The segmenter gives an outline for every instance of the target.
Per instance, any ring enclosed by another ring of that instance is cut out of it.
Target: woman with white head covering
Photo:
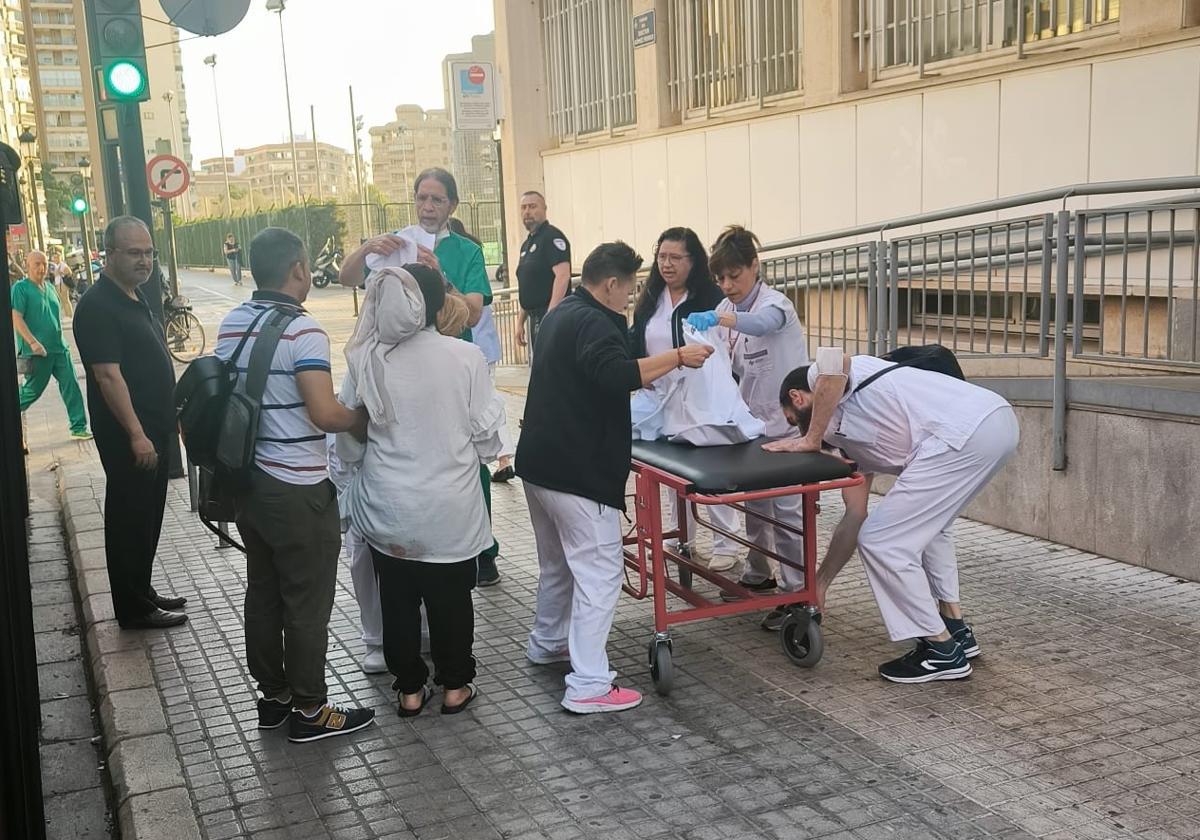
[[[474,345],[439,334],[436,326],[446,300],[443,277],[421,264],[377,271],[368,281],[368,295],[360,324],[347,347],[349,368],[343,397],[360,398],[370,414],[368,439],[359,469],[350,486],[347,501],[351,522],[371,548],[380,585],[385,658],[398,694],[400,716],[416,715],[433,695],[427,684],[429,671],[420,654],[420,608],[423,603],[428,618],[435,682],[444,689],[443,714],[460,713],[476,697],[472,595],[476,580],[476,558],[493,540],[479,480],[480,464],[493,460],[501,449],[499,431],[504,421],[504,404],[492,385],[483,355]],[[342,456],[356,461],[352,446],[339,441]]]

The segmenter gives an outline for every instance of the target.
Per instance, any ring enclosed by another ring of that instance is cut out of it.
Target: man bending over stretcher
[[[950,530],[952,523],[1012,454],[1019,440],[1018,424],[1011,406],[996,393],[943,374],[894,364],[871,356],[843,354],[840,348],[820,348],[815,364],[794,369],[783,380],[779,399],[790,423],[800,429],[803,435],[763,444],[768,451],[816,452],[826,445],[840,450],[865,473],[866,483],[843,491],[847,511],[835,531],[817,580],[819,599],[858,546],[866,573],[891,640],[917,639],[912,652],[878,667],[883,679],[904,683],[962,679],[972,674],[970,660],[981,653],[971,627],[964,621],[959,602],[958,569]],[[867,502],[872,476],[878,473],[899,476],[895,484],[868,516]],[[866,379],[887,368],[888,373],[867,384]]]

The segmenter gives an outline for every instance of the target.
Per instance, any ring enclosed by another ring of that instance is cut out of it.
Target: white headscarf
[[[356,327],[344,350],[358,399],[366,408],[373,423],[383,425],[395,423],[394,400],[387,390],[384,369],[386,351],[414,335],[426,327],[426,309],[423,295],[415,278],[402,268],[386,267],[373,272],[367,279],[367,291]]]

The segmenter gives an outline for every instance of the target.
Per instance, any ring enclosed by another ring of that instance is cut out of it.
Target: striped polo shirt
[[[299,314],[287,326],[274,353],[261,405],[262,410],[256,448],[256,463],[263,471],[284,482],[299,485],[316,484],[329,477],[325,435],[311,420],[298,389],[296,374],[305,371],[330,371],[330,343],[327,333],[294,299],[276,292],[254,291],[252,299],[236,307],[225,317],[220,325],[215,353],[219,358],[229,359],[253,322],[264,310],[274,307],[287,308]],[[240,353],[237,364],[240,375],[244,378],[258,331],[257,326]]]

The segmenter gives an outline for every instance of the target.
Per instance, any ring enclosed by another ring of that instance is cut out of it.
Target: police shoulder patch
[[[561,251],[567,251],[567,245],[566,241],[562,238],[555,238],[552,243]]]

